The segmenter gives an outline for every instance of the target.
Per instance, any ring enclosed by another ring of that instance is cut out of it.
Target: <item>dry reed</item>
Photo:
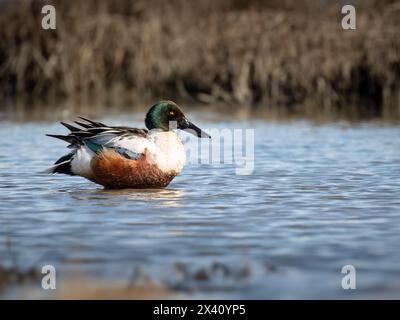
[[[231,106],[243,106],[274,111],[284,114],[310,117],[321,114],[331,117],[342,116],[356,118],[376,117],[389,119],[400,118],[400,52],[399,27],[400,1],[371,1],[357,10],[357,31],[344,31],[341,27],[340,7],[335,5],[321,6],[317,0],[307,0],[300,6],[291,1],[224,0],[220,1],[157,1],[58,0],[45,2],[55,5],[57,12],[57,30],[42,30],[40,12],[43,1],[17,1],[3,5],[0,15],[0,108],[22,99],[27,104],[38,101],[56,105],[63,100],[71,100],[78,104],[97,103],[112,105],[124,105],[146,100],[163,98],[194,101],[210,104],[222,103]]]

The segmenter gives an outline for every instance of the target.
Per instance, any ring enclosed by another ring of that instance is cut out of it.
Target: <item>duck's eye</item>
[[[169,114],[170,116],[174,116],[176,114],[172,111],[170,111]]]

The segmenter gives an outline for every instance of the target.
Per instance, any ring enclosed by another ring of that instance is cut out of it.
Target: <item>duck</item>
[[[67,135],[46,134],[50,137],[60,139],[69,143],[68,147],[72,151],[57,160],[46,172],[52,174],[63,174],[83,177],[107,189],[142,188],[164,188],[181,172],[186,161],[184,146],[175,129],[184,130],[200,138],[212,138],[208,134],[188,120],[179,106],[174,101],[159,101],[150,108],[145,117],[145,123],[146,129],[142,129],[120,126],[111,126],[82,117],[72,125],[64,122],[59,122],[70,131]]]

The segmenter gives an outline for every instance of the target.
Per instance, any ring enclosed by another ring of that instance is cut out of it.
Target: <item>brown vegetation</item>
[[[318,0],[301,1],[301,7],[294,1],[222,0],[189,1],[179,0],[166,1],[90,0],[85,1],[59,0],[50,2],[57,8],[57,29],[53,31],[41,29],[41,1],[12,2],[2,8],[0,15],[0,106],[13,105],[19,100],[57,104],[62,100],[71,100],[78,104],[97,103],[112,105],[124,105],[151,99],[173,99],[212,104],[221,103],[231,106],[244,106],[256,109],[267,109],[273,112],[311,117],[321,114],[331,117],[343,116],[357,118],[375,117],[389,119],[400,118],[400,39],[398,33],[400,29],[400,1],[370,1],[357,9],[357,31],[344,31],[341,27],[340,6],[321,6]]]

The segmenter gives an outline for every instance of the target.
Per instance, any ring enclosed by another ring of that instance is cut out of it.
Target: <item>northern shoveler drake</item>
[[[67,141],[72,152],[58,159],[55,163],[47,172],[81,176],[106,188],[118,189],[125,188],[161,188],[167,186],[176,175],[180,173],[185,163],[185,153],[183,144],[175,132],[171,130],[170,123],[175,123],[176,128],[188,131],[203,139],[211,137],[187,119],[177,104],[171,101],[160,101],[150,108],[145,117],[145,124],[148,130],[126,127],[113,127],[81,117],[81,121],[73,121],[80,127],[61,122],[71,132],[67,135],[58,135],[48,134],[48,136]]]

